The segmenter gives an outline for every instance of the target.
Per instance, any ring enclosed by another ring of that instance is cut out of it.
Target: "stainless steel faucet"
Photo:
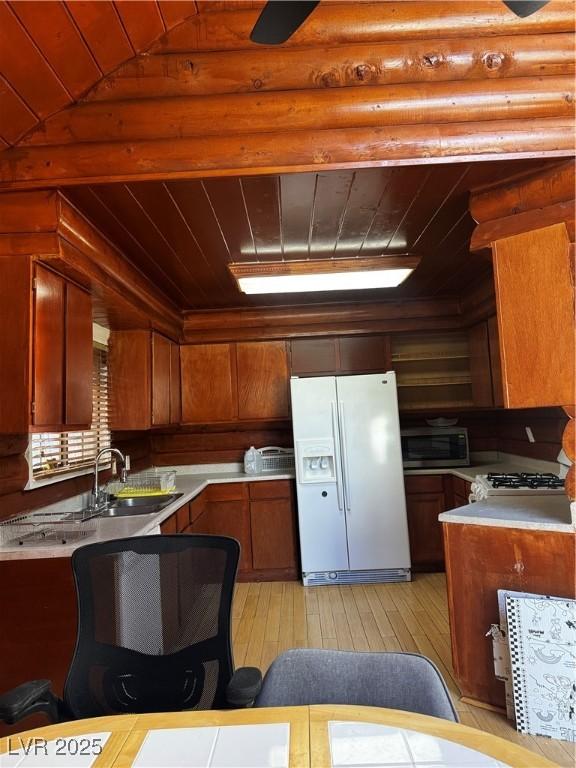
[[[119,449],[113,448],[104,448],[98,452],[95,460],[94,477],[94,482],[90,507],[91,509],[96,510],[100,509],[105,504],[104,491],[99,490],[99,463],[103,454],[108,453],[117,455],[120,459],[122,463],[122,468],[120,472],[120,479],[122,483],[126,482],[128,472],[130,468],[130,457],[122,453]]]

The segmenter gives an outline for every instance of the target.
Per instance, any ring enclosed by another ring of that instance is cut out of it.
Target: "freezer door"
[[[349,561],[351,570],[410,568],[410,559],[395,373],[390,372],[376,375],[337,377],[337,388]]]
[[[315,377],[306,379],[291,378],[291,394],[294,440],[295,446],[305,444],[309,441],[333,445],[335,449],[335,467],[334,480],[330,482],[301,482],[304,478],[300,460],[305,458],[305,451],[297,451],[296,470],[300,547],[303,572],[348,570],[348,555],[340,460],[335,377]]]

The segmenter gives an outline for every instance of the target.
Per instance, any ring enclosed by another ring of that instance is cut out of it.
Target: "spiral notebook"
[[[508,634],[512,673],[514,704],[517,730],[523,733],[570,741],[576,741],[576,601],[559,598],[542,596],[519,597],[506,595]]]

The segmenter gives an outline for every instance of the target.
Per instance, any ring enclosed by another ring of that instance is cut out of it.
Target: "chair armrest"
[[[229,705],[234,708],[243,708],[251,706],[259,693],[262,685],[262,673],[258,668],[252,667],[242,667],[235,671],[226,689],[226,699]]]
[[[57,722],[59,718],[60,700],[51,692],[51,680],[36,680],[24,683],[0,696],[0,720],[10,725],[16,723],[29,715],[38,712],[45,712],[52,722]]]

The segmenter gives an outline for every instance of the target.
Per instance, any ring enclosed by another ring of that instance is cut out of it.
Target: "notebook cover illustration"
[[[514,702],[518,732],[570,741],[576,741],[576,601],[550,597],[514,597],[507,595],[506,602],[509,644],[512,670]]]

